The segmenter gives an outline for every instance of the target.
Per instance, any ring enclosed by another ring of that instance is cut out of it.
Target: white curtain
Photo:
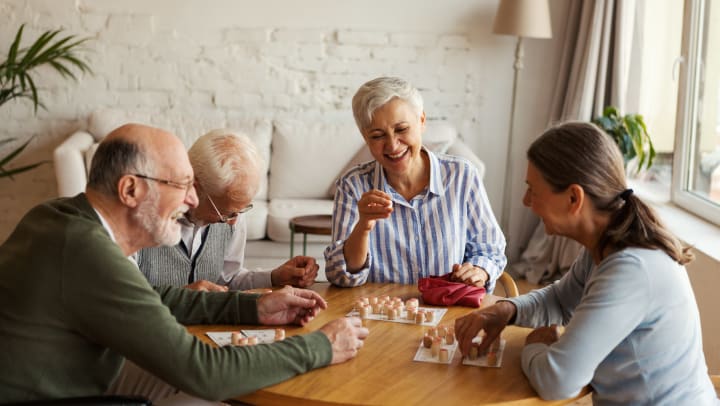
[[[638,29],[635,17],[639,3],[634,0],[570,0],[567,24],[562,40],[563,48],[560,69],[553,97],[549,124],[570,120],[581,120],[588,121],[601,114],[605,106],[613,105],[624,111],[628,108],[635,108],[633,100],[628,100],[628,84],[632,82],[631,57]],[[530,235],[520,259],[509,266],[508,271],[516,277],[525,276],[532,284],[556,279],[568,269],[582,248],[578,243],[564,237],[545,235],[543,224],[528,210],[523,215],[524,230],[520,234]]]

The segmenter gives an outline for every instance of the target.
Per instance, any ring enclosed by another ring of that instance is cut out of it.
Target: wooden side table
[[[293,258],[294,254],[294,239],[295,233],[303,233],[303,255],[306,255],[307,243],[307,234],[327,235],[331,235],[332,217],[331,215],[309,215],[307,216],[300,216],[292,218],[289,222],[289,227],[291,232],[290,249],[290,258]]]

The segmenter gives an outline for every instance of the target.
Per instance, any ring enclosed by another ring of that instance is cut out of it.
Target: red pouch
[[[419,279],[418,284],[419,291],[421,292],[424,303],[443,306],[455,305],[471,307],[480,307],[482,300],[486,293],[485,288],[468,285],[460,282],[454,282],[450,281],[451,274],[447,274],[439,277],[424,277]]]

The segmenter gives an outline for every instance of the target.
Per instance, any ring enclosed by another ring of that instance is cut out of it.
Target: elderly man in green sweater
[[[340,318],[312,333],[263,346],[211,348],[187,332],[183,324],[217,323],[228,324],[305,324],[327,305],[323,299],[312,291],[288,287],[263,296],[236,292],[202,292],[173,287],[154,290],[128,256],[145,247],[176,244],[180,238],[179,218],[198,203],[193,184],[193,171],[182,143],[174,135],[159,129],[133,124],[115,129],[100,145],[93,160],[86,192],[72,198],[58,199],[36,206],[26,215],[0,249],[0,368],[0,402],[115,394],[147,396],[154,402],[173,402],[178,395],[214,400],[233,397],[289,378],[312,369],[354,358],[368,332],[357,319]],[[130,385],[149,390],[127,392]]]

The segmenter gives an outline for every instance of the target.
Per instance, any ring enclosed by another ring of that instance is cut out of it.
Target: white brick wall
[[[111,1],[69,0],[3,0],[0,4],[0,55],[4,55],[19,24],[27,23],[26,35],[36,38],[42,31],[64,27],[66,33],[90,37],[87,56],[96,75],[82,77],[78,83],[60,79],[55,73],[38,76],[42,99],[49,109],[35,116],[25,100],[0,106],[0,138],[37,136],[26,152],[16,161],[16,165],[51,159],[53,150],[70,132],[84,127],[89,113],[98,108],[122,108],[145,113],[151,122],[176,132],[187,143],[201,131],[224,126],[237,117],[320,119],[352,122],[350,99],[359,85],[379,75],[399,75],[411,80],[425,94],[427,118],[447,120],[457,125],[467,141],[489,165],[488,191],[494,207],[500,204],[503,181],[492,176],[495,169],[502,171],[502,162],[493,164],[493,155],[504,154],[504,141],[494,132],[482,134],[484,127],[506,126],[509,106],[482,102],[496,97],[487,94],[486,76],[478,73],[490,65],[503,67],[488,70],[500,73],[495,86],[510,90],[511,82],[510,60],[504,60],[512,44],[492,48],[498,41],[488,31],[496,1],[476,5],[467,1],[449,0],[443,4],[443,15],[422,11],[423,7],[412,0],[395,0],[385,13],[378,14],[373,8],[385,7],[385,2],[353,0],[338,2],[311,0],[307,2],[253,2],[182,0],[129,1],[123,7]],[[16,177],[16,182],[0,178],[0,241],[4,240],[22,215],[35,204],[56,196],[53,168],[48,164],[36,170]],[[482,124],[482,117],[501,118],[501,124]],[[470,15],[484,15],[485,22],[468,20]],[[2,157],[13,145],[0,148]],[[477,24],[488,28],[478,35]]]

